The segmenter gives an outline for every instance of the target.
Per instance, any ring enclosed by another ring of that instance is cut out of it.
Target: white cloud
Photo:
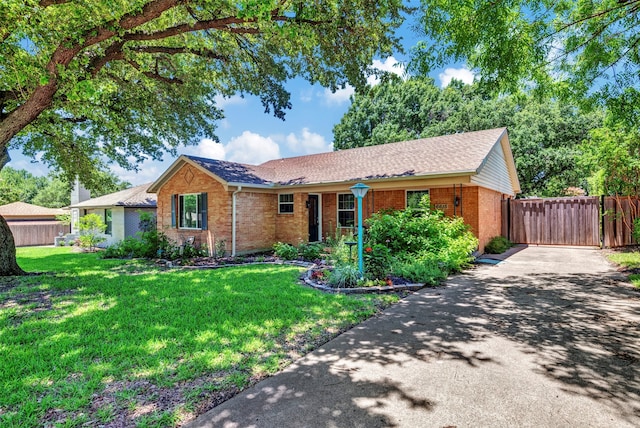
[[[314,92],[313,88],[308,88],[310,89],[305,89],[300,91],[300,100],[303,102],[310,102],[312,101],[314,96]]]
[[[134,186],[155,181],[164,171],[169,165],[164,165],[157,161],[147,160],[138,165],[138,171],[124,169],[118,165],[110,165],[110,169],[119,179],[130,183]]]
[[[244,131],[241,135],[232,139],[225,145],[224,149],[227,156],[227,160],[235,162],[253,164],[259,164],[272,159],[280,158],[280,148],[276,142],[270,137],[265,137],[249,131]]]
[[[296,135],[293,133],[288,134],[285,139],[287,145],[290,151],[296,154],[302,154],[302,155],[326,152],[333,150],[333,144],[325,140],[324,136],[310,131],[305,126],[302,130],[301,136]]]
[[[226,152],[225,148],[222,144],[218,143],[210,139],[206,138],[201,140],[197,146],[189,146],[184,149],[181,153],[212,159],[225,160],[226,156]]]
[[[406,72],[404,64],[397,61],[393,56],[389,56],[384,61],[376,60],[378,59],[373,60],[372,67],[379,70],[398,75],[402,78],[406,78]],[[380,83],[380,79],[375,76],[368,76],[367,81],[372,87]]]
[[[238,95],[234,95],[229,97],[218,95],[214,96],[215,106],[219,108],[224,108],[230,105],[239,105],[246,104],[246,99]]]
[[[469,69],[464,67],[460,68],[447,68],[438,76],[440,80],[442,88],[447,87],[454,78],[463,82],[467,84],[472,84],[475,76]]]
[[[344,89],[339,89],[333,93],[329,88],[325,88],[323,94],[324,100],[327,105],[339,105],[349,101],[351,95],[355,93],[354,87],[347,85]]]
[[[349,101],[351,95],[355,93],[354,87],[348,85],[344,88],[333,92],[329,89],[324,89],[322,96],[326,105],[340,105]],[[378,70],[398,75],[403,78],[406,78],[406,71],[404,65],[398,61],[393,56],[389,56],[383,61],[377,59],[373,60],[372,67]],[[375,76],[368,76],[367,81],[369,85],[374,86],[380,83],[380,79]],[[308,94],[303,93],[300,98],[304,101],[311,101],[307,96]]]

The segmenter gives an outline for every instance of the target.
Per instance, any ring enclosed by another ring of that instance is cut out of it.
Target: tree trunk
[[[18,266],[16,258],[16,251],[15,242],[11,231],[5,219],[0,214],[0,276],[26,275],[26,273]],[[0,172],[10,159],[6,145],[0,151]]]
[[[17,263],[15,242],[11,231],[5,219],[0,214],[0,277],[5,276],[24,275],[27,273],[19,267]]]

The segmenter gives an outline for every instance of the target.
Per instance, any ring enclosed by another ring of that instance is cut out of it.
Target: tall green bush
[[[460,270],[472,261],[471,253],[477,248],[478,242],[462,219],[446,217],[441,211],[431,210],[429,200],[426,196],[421,202],[418,209],[408,208],[404,210],[378,212],[367,220],[368,242],[371,247],[385,246],[395,258],[393,265],[393,273],[419,282],[432,283],[446,277],[447,273]]]

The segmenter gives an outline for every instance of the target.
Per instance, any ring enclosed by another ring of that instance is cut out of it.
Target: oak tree
[[[357,87],[364,84],[373,57],[388,55],[399,45],[392,32],[401,24],[404,7],[401,0],[334,0],[322,2],[307,0],[226,1],[222,0],[3,0],[0,4],[0,168],[8,161],[7,147],[22,149],[25,154],[40,154],[43,161],[60,169],[70,176],[77,174],[88,186],[107,158],[130,168],[146,158],[158,159],[166,150],[172,152],[180,144],[195,144],[204,136],[215,139],[216,122],[224,115],[216,104],[216,98],[240,93],[258,95],[266,111],[282,118],[291,104],[284,83],[295,75],[336,90],[347,83]],[[16,262],[13,241],[5,221],[0,218],[0,275],[22,273]]]

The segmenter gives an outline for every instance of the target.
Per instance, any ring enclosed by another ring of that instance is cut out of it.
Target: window
[[[105,209],[104,216],[104,222],[106,226],[105,233],[105,234],[110,235],[112,234],[112,210],[110,209]]]
[[[176,227],[176,216],[177,218],[177,226],[181,229],[200,229],[205,230],[207,227],[207,193],[194,194],[173,195],[171,204],[172,214],[172,227]]]
[[[418,209],[421,199],[425,196],[429,196],[429,190],[419,190],[415,191],[406,191],[406,206],[411,208]]]
[[[351,194],[338,194],[338,223],[339,227],[354,227],[355,223],[355,199],[354,195],[350,193]]]
[[[294,195],[292,194],[280,194],[279,197],[279,208],[278,212],[281,214],[286,213],[293,213],[294,211]]]

